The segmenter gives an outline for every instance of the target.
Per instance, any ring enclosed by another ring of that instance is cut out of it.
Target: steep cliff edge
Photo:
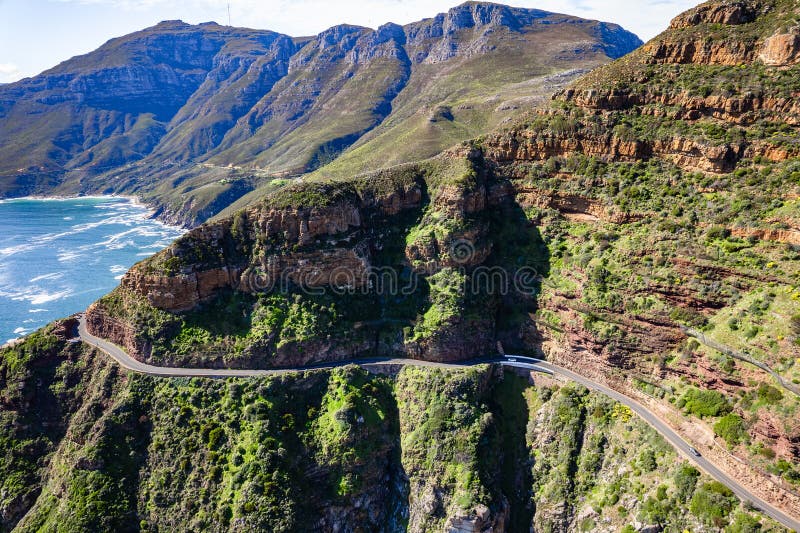
[[[506,321],[505,310],[512,308],[521,313],[535,310],[536,269],[547,270],[546,253],[534,226],[520,232],[516,226],[526,218],[506,181],[495,176],[478,150],[466,147],[428,161],[341,182],[325,183],[308,182],[284,189],[235,217],[200,226],[154,257],[136,266],[123,278],[120,288],[88,309],[88,321],[93,332],[105,333],[143,359],[205,365],[280,366],[372,355],[404,355],[443,361],[463,359],[494,352],[498,334],[518,337],[518,321]],[[220,330],[212,318],[222,312],[230,317],[231,324]],[[509,287],[518,280],[527,292],[513,293]],[[500,242],[495,237],[515,233],[512,241]],[[460,286],[472,279],[468,292]],[[154,327],[135,328],[144,321]]]
[[[555,96],[552,109],[527,117],[524,123],[483,139],[486,157],[498,163],[498,174],[558,197],[578,197],[594,209],[578,211],[549,204],[527,214],[538,223],[550,251],[551,276],[544,282],[535,323],[541,336],[541,349],[551,358],[643,398],[654,398],[676,417],[686,416],[707,435],[697,439],[708,447],[727,450],[781,490],[796,490],[798,475],[797,394],[764,372],[765,367],[779,373],[788,384],[800,380],[796,364],[798,352],[798,252],[794,238],[798,225],[797,196],[800,184],[798,52],[795,42],[798,8],[795,2],[770,1],[756,2],[719,1],[706,3],[677,17],[667,31],[625,58],[598,69]],[[607,217],[598,206],[627,216]],[[756,359],[762,368],[747,363]]]

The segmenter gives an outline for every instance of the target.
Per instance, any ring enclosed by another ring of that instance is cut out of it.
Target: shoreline
[[[92,194],[86,195],[75,194],[77,195],[56,195],[52,196],[38,195],[31,195],[16,197],[4,198],[0,198],[0,204],[22,201],[65,201],[86,199],[87,200],[95,200],[118,199],[126,200],[132,205],[136,207],[140,207],[146,210],[146,218],[155,221],[163,226],[178,230],[185,234],[190,229],[180,224],[174,224],[166,222],[157,215],[158,210],[154,207],[142,201],[138,196],[124,195],[119,194],[99,195]]]
[[[54,213],[57,219],[52,223],[60,229],[53,229],[52,233],[40,232],[32,236],[29,243],[17,243],[0,253],[0,261],[12,265],[20,265],[20,258],[10,258],[17,253],[40,254],[50,243],[44,245],[39,242],[40,237],[57,236],[68,240],[68,234],[97,231],[91,228],[75,230],[73,225],[84,226],[83,222],[70,219],[62,222],[57,214],[73,210],[93,212],[100,219],[91,219],[88,225],[120,216],[126,226],[114,231],[125,232],[142,228],[156,236],[144,246],[161,239],[158,235],[170,236],[165,242],[166,247],[188,230],[184,227],[170,224],[154,216],[155,210],[135,197],[124,195],[98,195],[46,196],[31,195],[0,199],[0,209],[5,214],[20,212],[31,212]],[[58,310],[77,311],[77,307],[71,307],[60,300],[78,301],[81,297],[79,291],[41,306],[26,298],[32,294],[56,293],[66,288],[67,282],[31,279],[35,274],[20,279],[13,290],[9,288],[0,298],[0,305],[8,305],[3,314],[3,329],[6,334],[0,338],[0,347],[6,348],[65,313],[53,312]],[[115,264],[123,264],[126,268],[145,258],[138,253],[156,254],[163,248],[144,248],[133,250],[136,256],[124,263],[110,256],[117,252],[96,249],[98,254],[109,254],[108,260],[88,268],[105,280],[100,284],[111,290],[119,284],[117,273],[110,270]],[[71,272],[75,269],[74,265],[58,263],[51,269],[43,270],[40,274]],[[46,307],[48,312],[41,316],[28,314],[34,306]],[[13,224],[9,222],[9,230],[13,233],[22,232]],[[44,255],[57,257],[58,249],[52,249]],[[25,328],[24,332],[11,331],[17,326]],[[107,239],[100,234],[92,242]],[[25,247],[17,252],[10,249],[18,247]],[[24,226],[24,221],[20,220],[20,227]],[[5,217],[12,222],[13,218]],[[21,300],[15,303],[10,300]]]

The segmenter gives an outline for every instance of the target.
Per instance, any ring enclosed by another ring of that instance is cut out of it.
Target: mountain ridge
[[[685,14],[647,46],[581,78],[543,107],[519,106],[506,126],[427,159],[366,173],[316,173],[276,188],[245,208],[197,227],[163,251],[131,268],[117,289],[86,310],[87,328],[145,362],[188,367],[274,368],[391,354],[449,362],[499,352],[541,356],[649,405],[701,454],[753,493],[796,516],[800,483],[800,404],[794,384],[800,383],[800,210],[800,81],[795,23],[800,17],[797,1],[712,0]],[[457,372],[407,368],[384,378],[354,367],[252,380],[159,379],[125,372],[86,345],[69,342],[78,323],[74,318],[52,324],[0,353],[0,440],[7,452],[0,460],[0,528],[24,531],[44,529],[218,530],[433,531],[781,531],[749,504],[692,468],[625,407],[571,384],[486,367]],[[441,108],[430,115],[439,124],[458,108]],[[369,273],[396,274],[387,284]]]
[[[389,23],[375,30],[346,24],[330,28],[316,36],[295,38],[265,30],[230,28],[213,23],[194,25],[172,20],[107,42],[96,51],[72,58],[38,76],[4,86],[0,92],[0,173],[3,179],[0,195],[103,192],[135,194],[157,207],[166,219],[191,223],[206,219],[246,192],[281,177],[323,167],[360,139],[370,152],[390,154],[387,146],[371,144],[364,134],[381,135],[383,123],[420,140],[395,163],[428,157],[453,144],[484,132],[509,116],[523,96],[545,94],[536,84],[511,88],[512,84],[576,68],[590,68],[640,45],[639,39],[615,25],[489,3],[467,3],[426,20],[401,26]],[[505,58],[502,71],[481,67],[492,58]],[[364,169],[375,165],[358,159],[354,164]],[[451,109],[434,122],[438,107]]]

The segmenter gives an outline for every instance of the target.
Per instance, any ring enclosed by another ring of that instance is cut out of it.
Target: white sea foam
[[[63,299],[71,295],[73,291],[67,289],[56,292],[51,292],[43,291],[23,294],[11,299],[18,300],[27,300],[33,305],[38,305]]]
[[[67,262],[71,262],[82,257],[83,255],[80,250],[75,250],[71,251],[63,251],[57,255],[57,260],[62,263]]]
[[[11,246],[0,249],[0,256],[10,256],[19,253],[23,252],[28,251],[34,248],[34,246],[27,244],[21,244],[19,245]]]
[[[127,198],[109,201],[107,197],[98,202],[84,198],[80,202],[71,197],[54,201],[72,201],[67,212],[59,206],[21,205],[22,212],[30,211],[40,217],[44,224],[38,224],[32,219],[19,219],[19,233],[14,234],[15,223],[12,217],[9,238],[0,239],[0,316],[5,322],[0,331],[2,338],[19,336],[20,332],[11,333],[14,327],[21,326],[26,333],[59,316],[63,316],[81,309],[116,285],[133,262],[149,256],[173,242],[185,230],[150,219],[151,214]]]
[[[43,274],[30,279],[29,282],[31,283],[35,283],[39,281],[50,280],[54,280],[59,279],[63,277],[63,272],[52,272],[54,273]]]

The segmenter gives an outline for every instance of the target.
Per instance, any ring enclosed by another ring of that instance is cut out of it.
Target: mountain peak
[[[164,29],[172,29],[185,28],[191,26],[191,25],[179,19],[172,20],[165,20],[158,23],[151,28]]]
[[[336,25],[315,36],[294,39],[268,31],[226,27],[212,22],[196,25],[173,19],[110,41],[94,52],[73,59],[30,80],[4,86],[0,95],[0,138],[22,140],[26,142],[0,144],[0,174],[15,177],[0,184],[0,195],[17,189],[17,181],[29,193],[34,193],[42,168],[86,191],[105,180],[106,171],[124,188],[133,181],[153,185],[182,168],[196,177],[229,168],[254,169],[280,175],[309,172],[335,159],[357,143],[376,141],[368,156],[352,163],[358,172],[380,165],[426,158],[457,142],[487,131],[532,101],[541,101],[553,87],[533,82],[553,72],[573,73],[558,80],[558,87],[575,77],[577,71],[603,63],[640,45],[640,40],[615,25],[487,2],[467,2],[435,17],[402,26],[388,22],[375,30],[351,24]],[[168,205],[202,220],[254,187],[258,180],[251,176],[232,185],[215,183],[214,192],[196,201],[182,199]],[[402,145],[377,139],[397,126],[412,142]],[[168,195],[192,197],[212,188],[182,186]],[[136,177],[115,173],[115,169],[132,167],[140,167]]]

